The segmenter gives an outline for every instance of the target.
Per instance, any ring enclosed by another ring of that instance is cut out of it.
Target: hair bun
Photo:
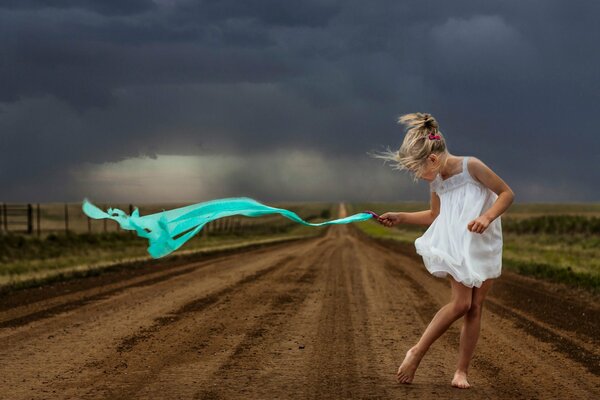
[[[423,121],[422,123],[425,128],[431,127],[433,120],[431,114],[425,113],[423,115]]]

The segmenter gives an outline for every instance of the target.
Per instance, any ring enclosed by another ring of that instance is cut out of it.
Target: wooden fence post
[[[37,236],[40,237],[41,233],[40,220],[41,222],[40,211],[40,205],[38,202],[36,206],[37,222]]]
[[[69,229],[68,212],[68,203],[66,203],[64,204],[65,220],[65,233],[69,234],[68,233]]]
[[[7,207],[6,203],[3,203],[3,207],[2,211],[3,215],[4,231],[7,232],[8,232],[7,215]]]
[[[28,203],[27,206],[27,233],[31,235],[32,233],[33,235],[33,208],[31,203]]]

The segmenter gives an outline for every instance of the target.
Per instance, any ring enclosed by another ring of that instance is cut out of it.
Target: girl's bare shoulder
[[[467,168],[470,175],[475,179],[492,190],[497,193],[506,190],[513,191],[508,186],[487,164],[477,157],[470,156],[467,161]]]

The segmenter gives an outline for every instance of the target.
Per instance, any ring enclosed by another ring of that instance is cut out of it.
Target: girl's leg
[[[417,344],[407,351],[405,358],[398,370],[397,375],[397,380],[402,383],[411,383],[418,364],[431,345],[458,319],[462,316],[470,309],[472,297],[472,289],[450,278],[452,289],[452,294],[451,301],[440,309],[435,315],[420,339]]]
[[[473,288],[471,307],[464,317],[464,322],[461,330],[459,350],[459,357],[455,374],[451,385],[461,388],[467,388],[470,386],[467,380],[467,373],[468,367],[473,355],[479,335],[482,308],[485,297],[492,285],[494,279],[490,279],[483,282],[480,288]]]

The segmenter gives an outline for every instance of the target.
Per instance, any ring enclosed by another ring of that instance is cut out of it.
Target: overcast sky
[[[600,133],[597,128],[600,109],[599,1],[461,1],[208,0],[103,0],[4,0],[0,2],[0,202],[77,202],[87,197],[93,202],[199,202],[221,197],[248,196],[261,201],[368,201],[429,200],[427,182],[413,183],[410,177],[367,155],[367,151],[398,148],[405,132],[396,121],[399,115],[416,111],[433,113],[446,137],[451,154],[478,156],[512,187],[520,202],[600,202]]]

